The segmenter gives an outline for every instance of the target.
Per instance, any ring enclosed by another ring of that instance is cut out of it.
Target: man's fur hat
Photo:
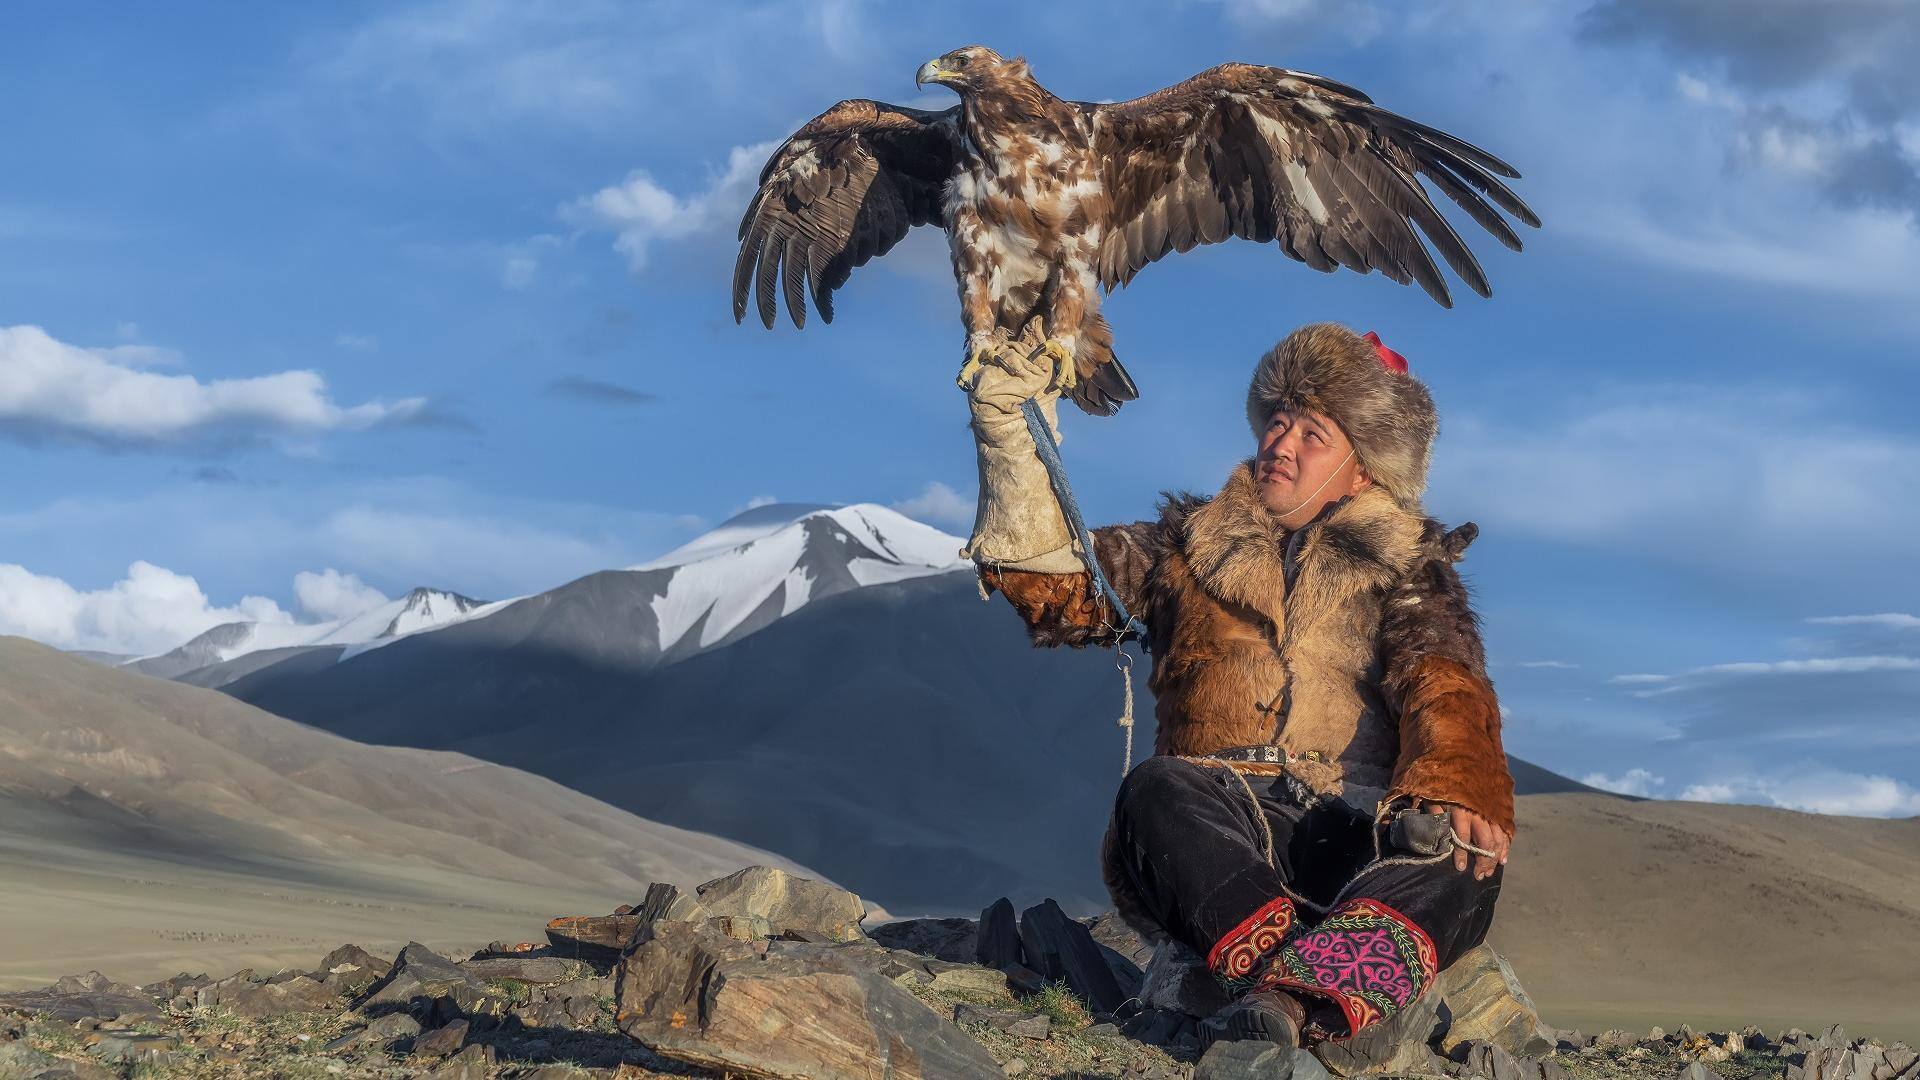
[[[1261,359],[1253,375],[1247,398],[1248,419],[1256,439],[1262,435],[1272,414],[1281,408],[1311,410],[1334,418],[1354,446],[1356,455],[1373,479],[1405,507],[1418,508],[1426,483],[1432,445],[1438,430],[1438,417],[1427,387],[1410,373],[1388,367],[1381,351],[1370,341],[1335,323],[1317,323],[1294,330]]]

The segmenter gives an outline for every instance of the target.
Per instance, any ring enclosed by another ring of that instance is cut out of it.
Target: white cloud
[[[1908,432],[1870,430],[1851,424],[1847,404],[1809,392],[1788,393],[1758,387],[1648,385],[1626,392],[1605,389],[1572,404],[1567,415],[1483,417],[1464,412],[1451,419],[1435,457],[1435,499],[1490,527],[1619,552],[1623,539],[1657,530],[1658,543],[1635,543],[1634,553],[1718,574],[1756,572],[1826,580],[1835,561],[1903,560],[1909,537],[1920,533],[1920,440]],[[1820,550],[1821,560],[1782,560],[1782,550]],[[1782,431],[1794,432],[1791,453],[1781,452]]]
[[[1530,669],[1546,669],[1569,670],[1580,668],[1581,664],[1557,660],[1520,661],[1514,666]]]
[[[1685,801],[1758,803],[1815,813],[1878,817],[1920,816],[1920,790],[1893,777],[1814,767],[1784,771],[1774,775],[1743,775],[1691,784],[1677,796]]]
[[[919,495],[891,504],[891,508],[913,518],[932,524],[970,529],[975,518],[976,504],[974,496],[964,496],[944,483],[936,481],[927,484]]]
[[[440,477],[361,478],[248,488],[187,482],[127,496],[68,495],[29,509],[0,506],[0,552],[53,551],[81,565],[119,565],[135,554],[161,565],[191,567],[217,596],[251,592],[279,596],[299,568],[338,567],[392,588],[443,587],[479,599],[498,599],[552,588],[589,572],[640,563],[686,541],[709,523],[688,516],[636,510],[612,504],[507,496]],[[294,604],[290,590],[281,603]]]
[[[293,584],[296,600],[303,611],[319,620],[348,618],[387,602],[389,598],[378,590],[367,585],[356,575],[329,567],[320,572],[300,571],[295,575]]]
[[[53,435],[128,444],[185,440],[198,435],[311,433],[367,427],[414,416],[426,406],[420,398],[342,406],[330,399],[321,375],[300,369],[255,377],[201,381],[190,375],[159,375],[126,363],[128,345],[95,351],[60,342],[35,325],[0,327],[0,430],[29,438]]]
[[[1850,675],[1892,672],[1920,672],[1920,657],[1894,656],[1843,656],[1771,661],[1730,662],[1697,667],[1678,674],[1629,674],[1614,676],[1608,681],[1621,685],[1667,684],[1705,676],[1828,675]]]
[[[779,142],[771,141],[735,147],[729,152],[726,167],[709,179],[705,187],[686,196],[676,195],[662,186],[644,168],[631,171],[623,181],[561,206],[560,218],[576,228],[614,233],[614,248],[624,255],[635,273],[645,269],[650,248],[659,242],[676,240],[734,225],[747,202],[760,169]]]
[[[0,633],[23,635],[55,646],[139,655],[167,650],[217,625],[236,621],[291,623],[293,618],[270,599],[248,595],[231,607],[213,606],[194,578],[142,561],[134,562],[123,579],[101,590],[78,590],[60,578],[36,574],[16,564],[0,564]]]
[[[1813,617],[1805,620],[1810,623],[1824,625],[1863,625],[1889,629],[1920,629],[1920,617],[1904,613],[1877,613],[1871,614],[1826,616]]]
[[[1863,774],[1807,763],[1770,773],[1742,772],[1696,780],[1672,793],[1666,778],[1643,768],[1631,768],[1617,776],[1595,771],[1580,778],[1583,784],[1620,794],[1646,798],[1676,798],[1683,801],[1766,805],[1812,813],[1878,817],[1896,817],[1920,814],[1920,790],[1896,778],[1875,774]]]
[[[1664,777],[1655,775],[1647,769],[1635,767],[1618,776],[1611,776],[1598,772],[1590,773],[1581,778],[1581,782],[1589,786],[1619,794],[1649,798],[1659,798],[1664,790],[1666,782]]]
[[[340,348],[359,352],[370,351],[377,347],[377,339],[371,335],[367,335],[343,332],[335,337],[334,344]]]

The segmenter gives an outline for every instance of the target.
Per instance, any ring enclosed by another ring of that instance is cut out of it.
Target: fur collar
[[[1386,490],[1376,485],[1344,501],[1331,512],[1294,532],[1279,523],[1259,498],[1251,459],[1238,464],[1213,499],[1179,507],[1183,554],[1200,584],[1219,601],[1249,607],[1283,631],[1290,590],[1294,595],[1291,606],[1318,609],[1352,595],[1390,587],[1411,569],[1422,548],[1425,517],[1399,504]]]

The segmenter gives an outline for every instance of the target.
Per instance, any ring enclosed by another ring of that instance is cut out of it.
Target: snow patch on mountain
[[[697,646],[705,648],[723,640],[777,598],[779,617],[792,614],[811,600],[852,588],[948,572],[968,564],[957,554],[964,541],[874,503],[840,507],[776,504],[749,510],[674,551],[632,569],[638,571],[672,570],[664,590],[652,600],[662,653],[672,649],[698,626]]]
[[[410,634],[440,628],[481,614],[496,606],[444,590],[415,588],[406,595],[350,617],[306,624],[241,622],[219,625],[166,653],[130,661],[127,666],[166,678],[257,651],[312,646],[345,646],[356,653]]]

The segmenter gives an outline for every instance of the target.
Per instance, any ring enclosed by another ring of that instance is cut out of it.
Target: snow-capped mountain
[[[496,606],[444,590],[415,588],[406,595],[348,618],[315,623],[278,623],[238,622],[219,625],[164,654],[134,660],[124,665],[142,673],[170,678],[249,654],[269,650],[326,646],[344,646],[343,657],[421,631],[438,628],[488,611]]]
[[[958,554],[965,541],[873,503],[836,507],[799,504],[774,504],[745,511],[684,546],[632,569],[638,572],[672,570],[664,590],[652,599],[661,653],[709,647],[730,637],[760,616],[759,625],[795,612],[811,600],[859,587],[947,572],[967,565]]]
[[[345,620],[311,624],[236,623],[215,627],[170,652],[126,665],[145,673],[217,688],[268,665],[300,657],[302,669],[345,662],[398,641],[463,626],[468,640],[543,647],[553,652],[625,666],[673,661],[753,633],[819,599],[857,588],[953,571],[969,565],[957,554],[965,541],[879,505],[772,504],[747,510],[659,558],[631,568],[598,572],[540,594],[487,603],[427,588]]]

